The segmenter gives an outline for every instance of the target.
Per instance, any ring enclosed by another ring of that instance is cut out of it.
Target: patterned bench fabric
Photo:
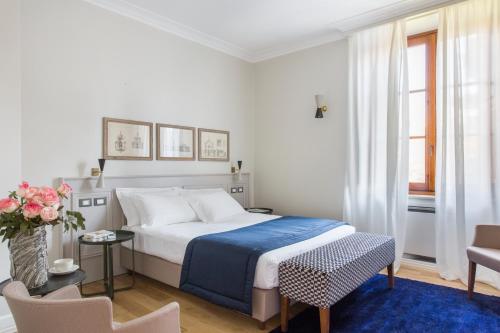
[[[281,263],[279,267],[279,273],[280,293],[290,299],[323,308],[328,308],[358,287],[381,270],[392,263],[395,258],[395,243],[393,238],[387,236],[357,232],[329,244],[294,257]]]

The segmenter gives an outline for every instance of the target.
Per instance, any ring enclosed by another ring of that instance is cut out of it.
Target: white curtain
[[[440,19],[438,32],[437,87],[436,207],[437,262],[439,271],[442,277],[448,279],[460,279],[466,284],[467,268],[466,247],[473,241],[474,226],[478,224],[498,224],[500,220],[500,186],[499,182],[500,168],[500,0],[473,0],[441,9],[439,13]],[[500,288],[500,274],[478,266],[477,278]]]
[[[407,43],[404,20],[388,24],[356,33],[349,38],[349,77],[348,153],[344,205],[344,219],[352,224],[360,231],[391,235],[396,238],[396,268],[397,270],[404,249],[408,193],[408,106]]]

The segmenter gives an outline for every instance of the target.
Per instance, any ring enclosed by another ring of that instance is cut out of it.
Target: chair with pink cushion
[[[495,271],[500,272],[500,225],[477,225],[476,228],[475,238],[472,245],[467,248],[467,254],[469,261],[468,293],[468,297],[472,298],[474,289],[476,270],[477,264],[484,266]]]
[[[72,285],[60,289],[39,299],[31,298],[23,283],[16,281],[10,283],[3,289],[3,293],[11,310],[16,323],[18,333],[64,333],[68,332],[77,333],[97,332],[102,333],[114,332],[125,333],[147,332],[156,333],[180,333],[179,305],[173,302],[149,314],[122,324],[113,322],[112,302],[106,297],[82,298],[77,287]]]

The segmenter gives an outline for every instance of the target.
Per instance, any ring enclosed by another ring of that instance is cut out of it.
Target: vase
[[[9,246],[11,266],[10,272],[12,279],[23,282],[27,289],[35,288],[41,286],[47,282],[48,258],[47,252],[46,233],[45,226],[35,228],[32,235],[19,233],[9,241]]]

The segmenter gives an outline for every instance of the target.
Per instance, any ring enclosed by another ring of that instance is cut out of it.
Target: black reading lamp
[[[238,162],[237,160],[238,168],[238,180],[241,180],[241,174],[242,162],[240,159]]]
[[[103,173],[106,160],[102,158],[101,158],[99,159],[98,159],[100,171],[100,173],[96,186],[98,188],[104,188],[104,175]]]
[[[324,95],[315,95],[315,98],[317,107],[316,111],[315,118],[323,118],[323,112],[325,112],[327,111],[327,107],[325,102],[324,99]]]

